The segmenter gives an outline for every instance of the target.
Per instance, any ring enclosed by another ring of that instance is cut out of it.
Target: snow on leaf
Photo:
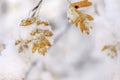
[[[91,30],[92,29],[90,23],[89,25],[90,21],[93,21],[94,20],[92,16],[88,14],[86,14],[78,10],[78,8],[88,7],[92,5],[92,3],[87,0],[83,0],[85,1],[74,2],[76,3],[70,3],[68,13],[68,17],[69,23],[70,21],[73,25],[74,23],[77,28],[79,24],[80,28],[80,29],[82,33],[84,33],[89,34]]]

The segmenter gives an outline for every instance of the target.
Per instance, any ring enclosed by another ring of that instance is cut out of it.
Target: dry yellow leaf
[[[31,17],[33,18],[28,18],[24,20],[21,21],[20,26],[28,26],[34,23],[35,23],[35,22],[37,18],[35,17]]]
[[[79,8],[91,6],[92,4],[92,2],[88,2],[88,0],[84,1],[81,1],[73,3],[70,5],[77,9]]]
[[[43,34],[48,37],[54,36],[53,35],[53,33],[49,30],[44,30]]]
[[[44,48],[40,48],[39,47],[38,52],[44,56],[47,52],[47,48],[45,46]]]
[[[50,24],[46,21],[37,21],[37,23],[36,21],[37,25],[39,25],[43,24],[47,26],[48,25]]]
[[[21,43],[21,40],[17,40],[15,43],[15,45],[19,45],[17,44]]]
[[[102,49],[102,51],[108,51],[108,56],[111,56],[112,58],[116,57],[118,53],[117,50],[117,46],[113,45],[105,45]]]
[[[92,16],[88,14],[86,14],[78,10],[78,8],[80,8],[87,7],[92,5],[92,2],[90,2],[87,0],[82,0],[84,1],[74,2],[76,3],[71,3],[69,8],[70,8],[72,12],[73,14],[74,12],[74,16],[72,13],[72,17],[75,16],[73,17],[77,17],[73,20],[71,20],[72,24],[76,24],[75,25],[77,28],[80,23],[80,28],[82,33],[85,32],[86,34],[90,34],[90,31],[92,28],[89,23],[89,21],[90,21],[94,20]],[[68,17],[69,21],[71,18],[69,17]],[[77,16],[76,14],[77,12]]]

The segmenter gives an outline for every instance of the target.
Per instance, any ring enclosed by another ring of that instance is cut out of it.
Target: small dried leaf
[[[75,21],[74,23],[76,26],[77,28],[78,26],[79,21],[80,23],[81,17],[78,17]]]
[[[15,45],[17,45],[21,43],[21,40],[17,40],[15,43]]]
[[[44,48],[40,48],[39,47],[38,52],[44,56],[47,52],[47,48],[45,46]]]
[[[48,37],[54,36],[53,35],[53,33],[49,30],[44,30],[43,34]]]
[[[89,2],[87,0],[85,1],[81,1],[73,3],[70,5],[77,9],[79,8],[91,6],[92,4],[93,3]]]
[[[86,14],[88,15],[86,15],[88,20],[91,21],[95,19],[90,15]]]
[[[24,49],[23,46],[20,46],[19,49],[19,54],[21,51],[22,53]]]
[[[30,35],[35,36],[36,34],[36,32],[31,32]]]
[[[25,20],[22,20],[20,26],[28,26],[34,23],[35,23],[36,19],[36,17],[31,17],[33,18],[29,18]]]
[[[39,46],[39,48],[43,48],[47,46],[43,43],[40,43]]]
[[[27,48],[28,48],[28,45],[25,45],[22,47]]]
[[[115,58],[113,57],[117,56],[118,52],[117,54],[117,48],[116,47],[118,46],[112,45],[105,45],[102,49],[102,51],[108,51],[108,53],[109,51],[108,56],[111,56],[111,58]]]
[[[85,25],[82,20],[80,23],[80,29],[83,34],[83,31],[86,30]]]
[[[36,22],[38,26],[39,25],[44,24],[45,26],[49,25],[49,23],[45,21],[38,21]]]
[[[103,51],[107,49],[111,47],[107,45],[106,45],[102,48],[102,52]]]
[[[33,41],[31,40],[27,40],[26,39],[25,44],[28,44]]]
[[[35,36],[37,34],[43,33],[43,30],[39,29],[37,29],[33,31],[30,33],[30,35]]]
[[[42,42],[47,46],[51,46],[51,43],[46,39],[43,41]]]
[[[36,44],[34,43],[32,47],[32,53],[35,53],[38,48],[38,44]]]

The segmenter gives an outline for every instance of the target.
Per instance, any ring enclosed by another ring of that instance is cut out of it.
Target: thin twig
[[[27,80],[30,73],[33,69],[35,66],[36,68],[36,66],[38,62],[36,59],[31,65],[31,66],[28,71],[27,71],[25,75],[24,80]]]
[[[43,0],[40,0],[40,1],[37,6],[32,9],[32,11],[37,10],[35,9],[39,9],[38,8],[41,4]]]
[[[35,15],[38,16],[40,9],[41,3],[42,5],[43,0],[40,0],[40,1],[37,6],[36,6],[31,10],[33,13],[31,17],[34,17]]]

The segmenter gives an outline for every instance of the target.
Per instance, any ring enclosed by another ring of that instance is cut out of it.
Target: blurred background
[[[101,51],[102,47],[106,44],[116,43],[114,42],[120,41],[120,23],[119,25],[120,19],[120,0],[89,0],[94,3],[91,7],[83,9],[82,11],[86,13],[91,14],[94,18],[93,25],[93,29],[90,35],[82,34],[79,29],[75,27],[75,26],[68,22],[67,17],[67,12],[69,4],[68,4],[67,0],[43,0],[43,2],[40,11],[40,19],[44,20],[48,20],[54,32],[54,43],[53,45],[49,50],[45,57],[36,53],[28,67],[19,55],[19,54],[14,52],[16,51],[13,46],[12,48],[12,43],[18,33],[18,28],[21,20],[28,17],[28,14],[32,8],[36,6],[38,4],[39,0],[0,0],[0,44],[4,44],[4,49],[0,49],[1,50],[0,61],[0,80],[120,80],[120,59],[119,50],[118,52],[118,56],[113,59],[112,59],[105,53]],[[78,0],[70,0],[73,2],[80,1]],[[24,68],[27,68],[27,71],[24,70]],[[22,78],[25,77],[24,79]]]

